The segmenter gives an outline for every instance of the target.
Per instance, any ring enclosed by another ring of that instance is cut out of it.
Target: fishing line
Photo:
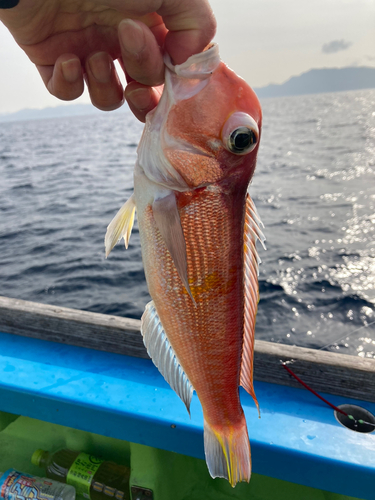
[[[293,377],[304,387],[321,400],[337,412],[345,416],[354,422],[355,427],[357,427],[359,423],[361,425],[369,425],[375,429],[375,424],[365,421],[362,419],[357,419],[331,403],[323,397],[310,387],[297,376],[287,365],[294,364],[294,359],[287,361],[281,361],[281,364],[286,371]],[[375,320],[371,322],[356,329],[350,333],[324,346],[320,347],[317,351],[323,350],[345,339],[347,339],[353,334],[363,329],[375,324]]]
[[[348,417],[350,416],[345,412],[328,401],[320,395],[299,378],[287,365],[287,364],[283,362],[282,364],[283,368],[287,370],[290,375],[291,375],[302,385],[325,403],[331,407],[336,411]]]
[[[297,376],[287,365],[287,364],[291,362],[281,362],[284,369],[292,376],[304,387],[321,400],[332,408],[337,412],[341,413],[349,419],[353,421],[355,426],[359,425],[367,425],[371,426],[375,428],[375,424],[365,421],[362,419],[355,419],[355,417],[347,413],[341,409],[331,403],[323,397],[310,387]]]
[[[328,344],[316,350],[319,350],[317,351],[325,349],[336,343],[348,338],[353,334],[364,328],[366,328],[372,325],[373,324],[375,324],[375,320],[371,322],[358,328],[350,333]]]

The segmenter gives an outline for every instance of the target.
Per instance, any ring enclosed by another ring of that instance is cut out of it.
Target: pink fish
[[[137,208],[145,274],[152,299],[142,317],[142,335],[149,354],[163,376],[184,402],[188,410],[194,389],[202,405],[204,417],[204,441],[206,460],[211,477],[226,477],[232,486],[241,481],[249,481],[251,473],[250,447],[245,417],[239,398],[239,384],[251,395],[258,407],[253,387],[253,354],[255,321],[258,301],[258,256],[255,245],[257,239],[264,240],[256,210],[247,190],[255,169],[261,130],[261,107],[253,90],[220,60],[217,44],[211,45],[202,53],[192,56],[183,64],[174,66],[166,55],[166,72],[164,92],[157,108],[148,114],[144,131],[139,145],[134,177],[134,193],[121,209],[108,227],[106,242],[106,255],[123,236],[127,247]]]

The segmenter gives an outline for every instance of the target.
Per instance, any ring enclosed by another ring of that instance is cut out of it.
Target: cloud
[[[343,39],[339,40],[334,40],[328,43],[324,44],[322,48],[322,52],[326,54],[335,53],[340,51],[347,50],[352,44],[352,42]]]

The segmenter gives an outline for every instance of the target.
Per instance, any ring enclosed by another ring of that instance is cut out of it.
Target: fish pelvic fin
[[[240,380],[240,385],[252,396],[257,407],[258,413],[260,418],[259,405],[255,393],[253,385],[254,336],[257,310],[259,298],[259,293],[258,280],[260,259],[256,249],[256,241],[259,240],[265,249],[264,243],[265,238],[260,228],[262,224],[258,215],[254,204],[249,194],[247,194],[246,205],[244,235],[244,296],[245,300],[244,315],[244,336]]]
[[[153,362],[168,383],[181,399],[184,403],[190,416],[190,405],[194,389],[183,369],[167,337],[157,312],[153,300],[146,305],[145,311],[141,319],[141,331],[146,349]]]
[[[108,226],[105,238],[105,246],[106,256],[107,258],[115,245],[119,242],[121,238],[124,238],[125,248],[128,248],[128,245],[134,222],[135,213],[136,207],[134,197],[134,193],[120,209]]]
[[[245,481],[249,483],[251,475],[251,456],[249,439],[244,415],[242,413],[242,419],[239,426],[230,426],[220,429],[212,427],[204,418],[204,445],[207,467],[212,478],[221,477],[227,479],[233,488],[239,482]]]
[[[195,305],[195,301],[192,295],[188,281],[186,246],[186,245],[177,205],[175,193],[173,192],[163,197],[156,199],[152,205],[153,215],[159,231],[170,254],[180,278]]]

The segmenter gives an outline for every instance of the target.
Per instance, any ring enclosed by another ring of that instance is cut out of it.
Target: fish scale
[[[233,487],[240,481],[249,481],[251,472],[250,448],[245,417],[240,403],[239,384],[256,399],[253,386],[253,354],[255,321],[258,298],[257,275],[259,260],[255,245],[257,239],[264,240],[255,207],[247,193],[247,188],[254,172],[261,128],[261,111],[259,102],[250,87],[220,60],[217,46],[213,44],[204,51],[191,57],[183,65],[173,66],[167,54],[164,92],[157,107],[147,115],[145,127],[138,149],[138,158],[134,173],[134,193],[108,227],[105,244],[107,255],[122,235],[127,246],[136,208],[146,278],[152,300],[147,306],[141,320],[141,331],[148,353],[164,377],[189,409],[193,387],[202,405],[204,420],[204,443],[207,466],[212,477],[226,477]]]
[[[224,417],[237,419],[241,411],[237,388],[239,384],[243,323],[243,303],[242,262],[242,239],[241,230],[237,230],[238,239],[231,223],[232,217],[217,219],[213,214],[229,210],[223,203],[223,195],[206,191],[200,198],[185,206],[180,214],[186,243],[189,282],[196,302],[196,306],[187,293],[180,279],[150,211],[145,217],[138,213],[146,275],[156,308],[173,349],[177,352],[189,379],[199,394],[204,411],[212,416],[212,420],[216,420],[216,405],[211,409],[211,400],[221,401],[226,410],[231,409],[233,415]],[[204,283],[212,273],[217,273],[221,282],[221,286],[209,286],[200,294],[194,292],[197,283]],[[237,253],[237,276],[231,277],[231,271],[236,260]],[[178,315],[170,315],[176,303],[181,304],[178,309]],[[171,282],[166,290],[164,279],[167,274]],[[222,365],[226,365],[226,373],[222,374]],[[187,196],[181,193],[177,198]],[[155,246],[149,242],[157,242]]]

